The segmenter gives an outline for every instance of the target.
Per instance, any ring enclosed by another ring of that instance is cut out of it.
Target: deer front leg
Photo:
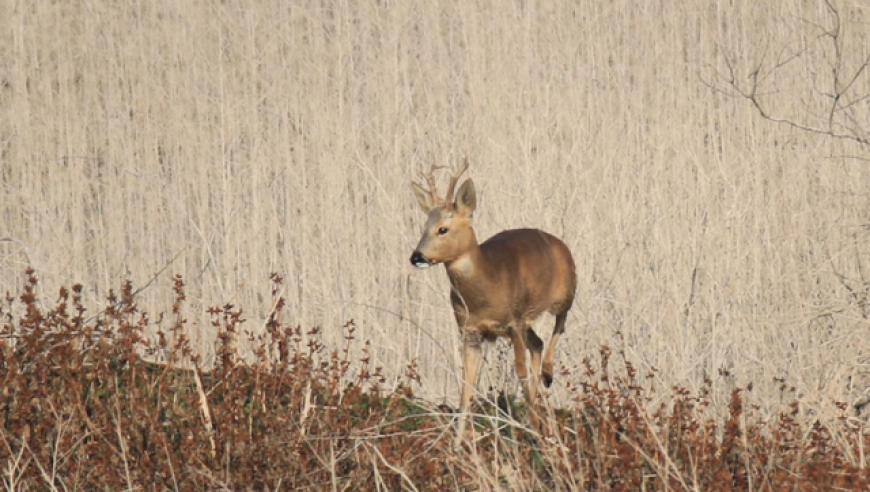
[[[481,351],[482,337],[479,331],[466,329],[463,334],[462,358],[463,360],[463,380],[461,393],[458,425],[455,446],[460,447],[463,438],[467,417],[475,388],[479,368],[481,360]]]

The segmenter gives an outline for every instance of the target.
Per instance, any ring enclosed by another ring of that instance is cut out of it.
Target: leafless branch
[[[804,132],[857,143],[863,145],[870,145],[870,135],[862,118],[863,113],[857,112],[860,104],[867,103],[870,98],[870,93],[855,93],[870,71],[870,54],[863,58],[859,67],[850,69],[847,62],[846,24],[842,18],[841,13],[830,0],[824,0],[827,19],[821,23],[800,19],[808,28],[816,32],[796,50],[787,44],[782,47],[775,58],[770,57],[768,47],[764,48],[757,62],[745,71],[741,70],[735,56],[723,55],[721,61],[727,69],[714,71],[713,79],[703,82],[717,93],[747,100],[759,115],[766,120]],[[812,75],[806,80],[813,98],[804,105],[806,118],[777,110],[770,97],[785,95],[775,86],[777,75],[796,63],[804,63],[803,70]],[[824,49],[824,60],[814,62],[811,56],[816,46]],[[815,81],[824,82],[830,86],[817,86]],[[830,73],[822,77],[815,77],[826,72]]]

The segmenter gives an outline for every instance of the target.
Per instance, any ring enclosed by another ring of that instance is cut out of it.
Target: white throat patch
[[[455,275],[462,277],[466,277],[470,276],[473,272],[473,265],[471,261],[470,255],[466,254],[451,263],[450,268],[451,272]]]

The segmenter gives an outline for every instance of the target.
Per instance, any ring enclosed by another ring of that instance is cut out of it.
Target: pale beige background
[[[17,293],[28,262],[39,274],[44,302],[53,303],[60,285],[82,282],[92,308],[127,277],[141,287],[178,256],[140,297],[140,306],[154,313],[170,308],[173,272],[186,278],[191,329],[207,359],[213,354],[205,307],[231,302],[245,309],[248,329],[259,333],[269,309],[269,272],[284,273],[289,323],[321,327],[332,347],[340,342],[340,325],[353,317],[391,382],[416,357],[423,377],[419,392],[435,401],[455,401],[459,341],[449,307],[446,275],[440,270],[414,271],[407,261],[424,222],[407,185],[420,169],[469,157],[479,194],[478,236],[482,239],[506,227],[540,227],[565,239],[577,259],[580,288],[557,359],[580,379],[580,359],[595,355],[603,342],[622,349],[642,374],[659,369],[651,384],[667,393],[673,384],[697,389],[706,375],[713,379],[715,403],[724,404],[732,384],[755,383],[751,398],[769,412],[780,411],[783,400],[774,377],[796,386],[804,415],[834,415],[834,402],[857,398],[869,348],[861,268],[868,268],[868,166],[864,149],[805,134],[762,120],[745,101],[715,92],[706,83],[724,71],[726,53],[745,74],[764,56],[773,58],[783,46],[797,46],[829,18],[820,3],[795,1],[437,2],[228,2],[159,0],[151,2],[0,2],[0,239],[0,287]],[[775,106],[796,118],[819,109],[801,104],[809,85],[823,89],[826,75],[798,64],[768,80]],[[481,387],[515,387],[504,348],[491,349]],[[867,13],[848,3],[841,6],[854,34]],[[856,35],[843,48],[866,57],[866,40]],[[554,398],[563,398],[564,378],[558,378]]]

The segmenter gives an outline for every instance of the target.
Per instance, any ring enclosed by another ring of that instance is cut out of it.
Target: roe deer
[[[476,193],[472,180],[468,179],[460,186],[454,202],[454,189],[460,176],[469,166],[467,162],[451,176],[446,198],[442,200],[438,198],[434,181],[435,165],[426,177],[428,189],[412,181],[412,187],[420,207],[429,215],[422,236],[410,259],[413,266],[423,268],[441,263],[445,265],[451,286],[451,302],[462,337],[463,381],[460,402],[460,414],[468,413],[481,359],[481,343],[501,337],[509,337],[513,346],[517,376],[522,381],[532,426],[539,431],[539,422],[535,410],[539,369],[545,386],[552,384],[554,351],[559,337],[564,331],[567,314],[574,300],[576,285],[575,265],[568,247],[556,237],[537,229],[504,230],[479,245],[472,227],[472,215],[476,207]],[[555,315],[555,326],[541,366],[541,357],[544,344],[531,327],[534,320],[545,311]],[[465,425],[465,415],[459,415],[457,443],[461,442]],[[530,377],[526,356],[526,349],[530,350],[532,368]]]

